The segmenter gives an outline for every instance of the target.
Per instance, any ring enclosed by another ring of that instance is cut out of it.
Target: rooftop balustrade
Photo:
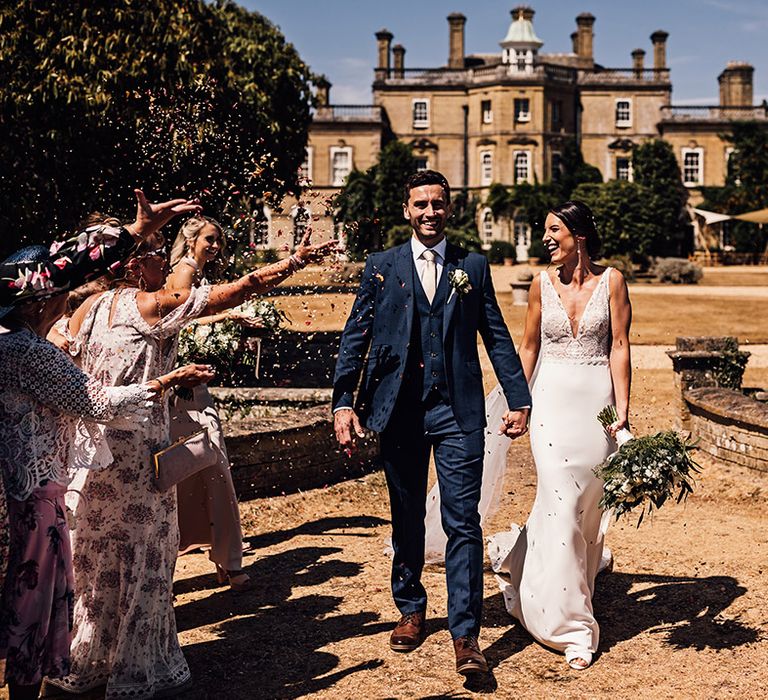
[[[661,107],[661,120],[668,122],[716,122],[739,121],[768,121],[768,106],[764,105],[757,106],[724,106],[670,105]]]
[[[382,107],[377,105],[351,105],[338,104],[334,105],[325,105],[317,107],[313,119],[316,122],[368,122],[375,123],[383,121],[382,111]]]

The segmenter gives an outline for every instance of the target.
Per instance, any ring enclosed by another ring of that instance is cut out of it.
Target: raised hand
[[[336,250],[337,243],[334,239],[321,244],[311,245],[311,232],[307,231],[293,254],[300,259],[303,265],[311,263],[321,262],[327,256]]]
[[[135,222],[127,227],[136,238],[144,239],[156,232],[176,216],[183,214],[195,214],[200,212],[202,208],[199,199],[185,199],[181,198],[159,203],[149,203],[141,189],[134,189],[137,200],[137,210]]]
[[[338,443],[350,455],[357,439],[361,439],[365,437],[365,432],[355,411],[352,408],[338,409],[334,414],[334,429]]]
[[[208,382],[215,376],[215,372],[209,365],[197,364],[189,364],[178,368],[171,372],[172,383],[177,386],[181,386],[187,388],[192,388],[200,384]]]

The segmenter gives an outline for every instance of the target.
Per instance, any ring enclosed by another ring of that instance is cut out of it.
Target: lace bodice
[[[608,364],[610,341],[610,290],[609,280],[612,268],[607,268],[602,275],[585,308],[575,338],[572,331],[571,323],[560,298],[547,272],[541,272],[541,345],[540,355],[542,362],[553,362],[569,364]]]
[[[8,494],[18,500],[24,500],[46,480],[64,484],[69,482],[69,465],[78,463],[77,451],[73,448],[76,432],[81,431],[86,442],[90,440],[90,426],[85,422],[77,429],[79,419],[107,423],[120,427],[127,427],[148,416],[150,391],[146,386],[103,387],[97,380],[81,371],[65,353],[46,340],[25,329],[13,331],[0,327],[0,460]]]

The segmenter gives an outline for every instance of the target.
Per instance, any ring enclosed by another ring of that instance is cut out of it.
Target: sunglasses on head
[[[153,257],[157,257],[164,258],[166,257],[166,251],[165,247],[161,247],[156,249],[142,254],[136,257],[141,260]]]

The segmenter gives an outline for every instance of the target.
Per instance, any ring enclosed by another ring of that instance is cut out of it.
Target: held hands
[[[507,410],[502,417],[502,423],[498,431],[498,435],[505,435],[511,439],[515,439],[525,434],[528,430],[528,421],[530,410],[526,409],[514,410]]]
[[[179,198],[160,203],[149,203],[141,189],[134,189],[137,200],[137,210],[135,222],[126,228],[137,238],[142,239],[146,238],[154,233],[176,216],[183,214],[196,214],[202,210],[199,200]]]
[[[365,437],[365,432],[361,424],[357,415],[353,409],[350,408],[346,409],[339,409],[334,414],[334,427],[336,438],[341,447],[350,455],[357,439],[361,439]]]
[[[327,256],[336,250],[336,241],[332,240],[321,244],[311,245],[311,232],[307,231],[296,249],[294,255],[301,261],[302,266],[311,263],[321,262]]]

